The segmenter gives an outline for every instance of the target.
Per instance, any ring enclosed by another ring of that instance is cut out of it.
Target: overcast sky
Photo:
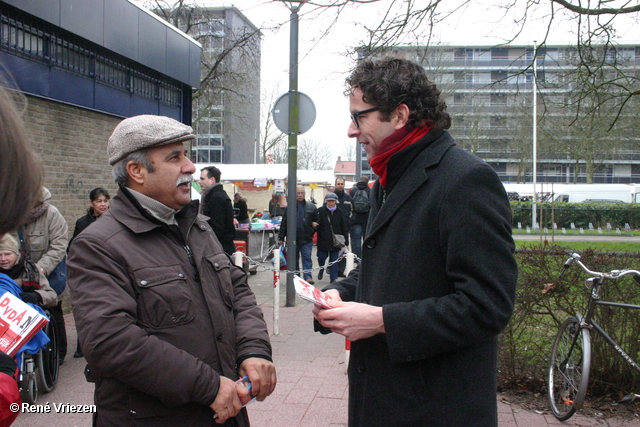
[[[381,0],[378,2],[347,7],[342,10],[336,22],[336,9],[318,9],[311,5],[303,5],[300,10],[299,39],[299,90],[310,96],[316,105],[317,117],[313,128],[300,137],[312,139],[328,147],[333,151],[335,157],[345,155],[345,146],[355,143],[346,136],[349,120],[348,103],[343,94],[344,79],[353,65],[353,58],[347,56],[345,52],[361,43],[366,33],[362,25],[379,22],[383,13],[391,8],[403,7],[403,2],[396,0]],[[209,0],[198,0],[203,4],[220,5],[233,5],[240,10],[259,28],[263,28],[262,61],[262,96],[277,96],[286,92],[289,84],[289,46],[290,28],[288,24],[290,12],[285,3],[265,0],[240,0],[233,2]],[[437,25],[435,33],[436,42],[451,44],[499,44],[516,33],[514,22],[520,15],[516,8],[506,12],[499,6],[508,0],[476,0],[473,4],[456,10],[459,0],[449,0],[446,5],[457,12],[446,20],[446,25]],[[534,40],[542,41],[548,20],[550,2],[544,2],[543,6],[520,33],[517,42],[521,44],[533,44]],[[570,25],[557,23],[547,41],[562,43],[575,42],[575,37]],[[624,29],[619,30],[623,41],[640,40],[640,26],[627,18]],[[559,19],[561,14],[556,12],[555,19]]]

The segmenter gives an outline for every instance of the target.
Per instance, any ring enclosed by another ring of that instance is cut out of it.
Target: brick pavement
[[[281,288],[280,335],[273,335],[273,297],[272,272],[262,271],[248,279],[265,314],[269,327],[278,374],[278,384],[273,395],[263,402],[252,402],[248,408],[253,427],[334,427],[347,425],[347,378],[345,372],[344,339],[336,334],[324,335],[313,333],[310,305],[298,299],[296,307],[284,308],[285,290]],[[624,420],[617,418],[594,418],[577,414],[565,423],[558,422],[550,413],[539,413],[502,402],[498,394],[499,427],[549,427],[554,426],[579,427],[621,427],[640,426],[640,420]],[[84,359],[74,359],[69,356],[61,368],[59,382],[52,392],[40,396],[37,404],[93,404],[93,385],[86,382],[83,375]],[[13,425],[19,427],[91,427],[91,416],[87,414],[52,413],[22,413]],[[76,334],[72,316],[66,314],[70,355],[75,349]],[[317,287],[328,284],[328,277],[316,283]]]

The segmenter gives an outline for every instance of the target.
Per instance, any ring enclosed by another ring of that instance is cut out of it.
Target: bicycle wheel
[[[575,317],[570,317],[562,324],[555,339],[552,350],[549,368],[548,385],[549,399],[554,416],[562,422],[568,419],[583,405],[587,389],[590,369],[591,349],[590,330],[580,327],[580,320]]]

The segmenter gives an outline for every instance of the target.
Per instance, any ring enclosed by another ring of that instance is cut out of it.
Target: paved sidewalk
[[[334,427],[347,425],[347,378],[345,372],[344,338],[336,334],[322,335],[313,332],[310,304],[298,299],[296,307],[286,308],[284,282],[280,294],[280,335],[273,335],[273,272],[262,271],[248,279],[263,310],[269,326],[278,376],[278,384],[273,395],[263,402],[250,403],[248,409],[253,427]],[[52,408],[51,413],[22,413],[12,426],[25,427],[44,427],[65,426],[91,427],[91,414],[56,413],[52,404],[89,405],[93,403],[93,385],[86,382],[83,375],[84,359],[75,359],[71,357],[75,348],[76,334],[72,315],[66,315],[70,354],[61,368],[59,382],[52,392],[40,395],[37,404],[44,405],[48,402]],[[558,422],[550,413],[541,414],[502,402],[497,394],[500,427],[541,427],[552,426],[583,427],[590,426],[627,427],[640,425],[640,420],[607,419],[588,417],[577,414],[565,423]],[[329,282],[327,277],[321,281],[316,281],[316,286],[322,287]],[[458,401],[455,405],[464,404]]]

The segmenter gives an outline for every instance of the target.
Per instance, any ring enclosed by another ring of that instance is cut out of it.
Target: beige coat
[[[49,205],[46,212],[34,221],[24,226],[23,228],[31,259],[44,271],[45,276],[48,276],[62,260],[66,255],[66,251],[68,244],[68,226],[65,219],[58,209],[54,205]],[[51,195],[48,189],[43,188],[43,193],[41,201],[50,201]],[[16,232],[13,237],[18,237]]]

